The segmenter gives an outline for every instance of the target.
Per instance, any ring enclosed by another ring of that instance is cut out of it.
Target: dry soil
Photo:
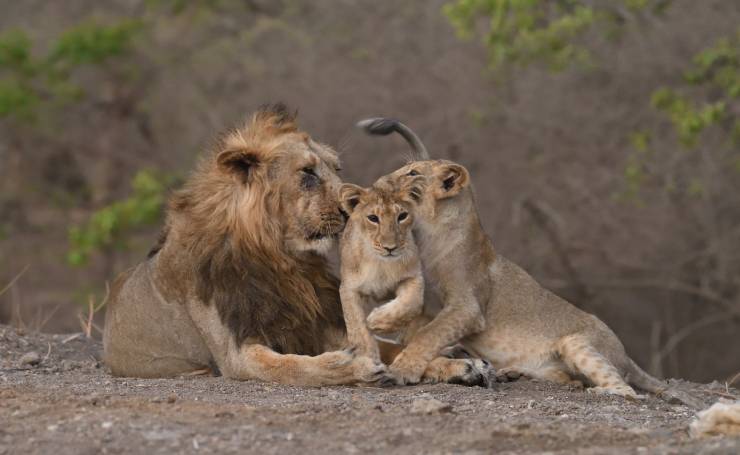
[[[528,380],[499,384],[490,389],[442,384],[392,388],[358,387],[306,388],[205,376],[185,378],[150,380],[111,377],[100,362],[100,343],[78,334],[63,335],[25,334],[6,326],[0,326],[0,454],[19,453],[87,454],[92,453],[346,453],[378,452],[389,453],[681,453],[740,453],[740,438],[691,439],[686,430],[695,412],[683,406],[668,404],[654,397],[635,403],[615,397],[594,395],[581,390]],[[735,391],[720,384],[698,385],[677,381],[677,386],[693,387],[709,403]]]

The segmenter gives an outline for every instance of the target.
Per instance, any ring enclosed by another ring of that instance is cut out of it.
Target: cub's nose
[[[397,246],[393,246],[389,247],[388,246],[384,246],[384,248],[387,252],[389,255],[393,253],[397,248]]]

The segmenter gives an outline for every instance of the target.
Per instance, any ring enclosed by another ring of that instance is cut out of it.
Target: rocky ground
[[[349,387],[303,388],[249,381],[240,382],[217,377],[198,377],[158,380],[112,378],[99,361],[101,345],[79,334],[63,335],[24,334],[0,325],[0,454],[23,453],[83,454],[88,453],[236,453],[355,453],[364,452],[409,453],[489,452],[504,453],[740,453],[740,438],[691,439],[686,430],[695,412],[683,406],[669,404],[653,397],[636,403],[613,397],[594,395],[575,389],[529,380],[500,384],[491,389],[446,385],[425,385],[399,388]],[[698,387],[698,393],[709,403],[724,396],[730,397],[737,392],[717,383]]]

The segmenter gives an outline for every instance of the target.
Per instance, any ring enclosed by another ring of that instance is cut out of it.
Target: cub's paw
[[[421,380],[423,374],[428,364],[422,359],[418,359],[401,352],[396,358],[389,368],[387,376],[384,380],[384,385],[405,385],[418,384]]]
[[[521,379],[531,379],[530,376],[520,371],[515,368],[503,368],[495,371],[495,380],[502,383],[515,381]]]
[[[396,332],[404,328],[407,324],[407,319],[400,316],[396,310],[395,312],[394,299],[392,301],[376,308],[371,311],[366,320],[367,325],[370,330],[380,333],[389,333]]]
[[[434,383],[443,382],[471,386],[489,387],[491,383],[490,377],[493,375],[493,369],[487,361],[479,359],[452,359],[444,357],[438,357],[431,362],[425,371],[422,380],[426,383]]]

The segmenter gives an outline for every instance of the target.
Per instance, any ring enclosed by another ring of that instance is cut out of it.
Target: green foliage
[[[562,70],[575,63],[588,63],[591,58],[590,51],[578,41],[585,32],[598,25],[611,26],[624,22],[618,8],[604,4],[598,7],[592,2],[576,0],[553,1],[549,0],[455,0],[442,7],[444,12],[461,37],[470,38],[480,30],[479,23],[484,21],[483,40],[489,54],[489,66],[494,69],[500,69],[508,65],[525,66],[535,62],[544,62],[553,70]],[[657,7],[652,0],[622,0],[611,2],[616,5],[623,4],[631,11],[641,11],[651,7],[655,11]]]
[[[130,47],[135,34],[141,27],[140,22],[125,20],[110,26],[103,26],[89,22],[82,23],[64,32],[58,39],[48,57],[49,62],[58,63],[63,63],[67,66],[72,67],[85,64],[99,64],[110,58],[124,54]]]
[[[732,109],[734,102],[740,95],[740,29],[733,38],[722,38],[713,46],[701,52],[694,57],[692,66],[685,72],[684,79],[689,86],[679,91],[664,87],[655,91],[652,96],[652,105],[669,116],[680,142],[687,147],[692,148],[697,146],[700,133],[711,126],[716,125],[725,129],[728,137],[735,146],[740,145],[740,118],[736,109]],[[701,89],[706,94],[703,101],[693,103],[686,93],[691,91]],[[705,100],[711,96],[711,101]]]
[[[701,52],[693,58],[693,66],[685,74],[686,81],[693,85],[709,85],[721,89],[726,97],[734,99],[740,97],[740,29],[733,38],[722,38],[713,46]]]
[[[668,88],[661,88],[653,93],[651,101],[652,105],[659,110],[669,115],[681,143],[689,148],[696,145],[700,133],[710,126],[722,120],[726,112],[726,103],[722,101],[704,104],[696,109],[687,98]]]
[[[66,31],[52,43],[48,52],[40,55],[33,55],[31,38],[22,30],[11,30],[0,34],[0,117],[13,117],[20,120],[34,120],[39,108],[45,104],[62,104],[80,98],[83,90],[71,81],[71,76],[74,70],[85,65],[100,65],[115,57],[122,55],[131,49],[133,39],[140,27],[138,22],[126,20],[110,25],[102,25],[91,22],[84,22]]]
[[[716,127],[720,137],[732,148],[736,149],[740,144],[740,113],[738,113],[736,100],[740,95],[740,30],[734,37],[721,39],[714,45],[696,55],[693,59],[691,67],[684,73],[684,85],[677,88],[661,87],[654,91],[651,97],[651,106],[666,115],[670,121],[679,143],[688,149],[694,149],[700,146],[702,133],[711,127]],[[633,134],[632,143],[634,152],[629,156],[624,170],[625,194],[635,198],[646,176],[638,171],[645,168],[649,143],[642,140],[642,132]],[[700,197],[706,194],[706,187],[700,180],[689,172],[685,177],[684,191],[688,196]],[[740,155],[736,152],[729,162],[720,164],[740,173]],[[666,190],[675,190],[675,181],[669,176]]]
[[[650,131],[636,131],[629,138],[634,150],[628,157],[627,164],[624,169],[623,176],[625,183],[625,188],[617,195],[618,199],[640,203],[640,190],[648,175],[647,168],[647,161],[652,152],[651,146],[652,138]]]
[[[126,238],[135,230],[139,228],[154,225],[160,221],[165,199],[165,192],[174,179],[151,171],[144,170],[137,173],[131,183],[133,193],[130,197],[113,203],[93,213],[88,221],[80,226],[74,226],[69,229],[70,250],[67,257],[69,264],[77,266],[85,265],[94,251],[106,251],[114,248],[123,249],[127,246]]]

